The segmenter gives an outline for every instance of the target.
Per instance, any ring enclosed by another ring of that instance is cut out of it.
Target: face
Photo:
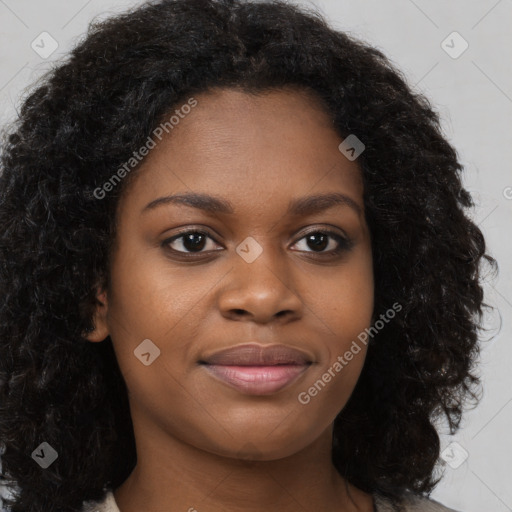
[[[195,96],[197,104],[150,152],[119,202],[116,246],[112,256],[110,288],[98,296],[103,304],[96,313],[96,330],[88,339],[99,341],[110,335],[128,390],[137,444],[143,438],[174,439],[218,455],[270,460],[288,456],[308,446],[329,429],[351,395],[362,368],[366,351],[364,346],[338,371],[336,365],[370,323],[373,310],[373,283],[370,235],[365,221],[361,172],[356,160],[350,162],[337,147],[343,140],[333,129],[331,120],[310,95],[288,89],[252,96],[233,89],[222,89]],[[228,363],[205,364],[217,351],[249,343],[263,348],[283,344],[281,364],[264,364],[240,364],[236,357],[256,357],[252,351],[243,351]],[[168,199],[189,194],[189,199]],[[291,356],[302,354],[301,362]]]

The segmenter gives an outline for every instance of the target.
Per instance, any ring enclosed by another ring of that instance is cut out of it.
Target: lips
[[[293,364],[300,365],[313,362],[305,352],[283,345],[262,346],[255,344],[245,344],[229,348],[216,352],[202,361],[207,364],[249,366],[263,366],[283,364]]]
[[[246,344],[224,349],[204,358],[199,362],[212,377],[245,394],[258,395],[266,395],[275,393],[290,384],[303,374],[312,363],[312,358],[303,351],[283,345],[262,346],[255,344]]]

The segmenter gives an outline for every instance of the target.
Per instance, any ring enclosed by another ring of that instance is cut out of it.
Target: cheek
[[[199,286],[195,281],[194,269],[171,269],[162,256],[156,251],[137,253],[137,248],[126,245],[112,261],[111,286],[108,310],[113,331],[121,330],[120,335],[124,336],[129,333],[141,341],[146,338],[164,341],[176,331],[185,328],[191,311],[198,310],[197,305],[209,285],[209,276],[204,274]]]
[[[322,357],[303,390],[304,394],[302,401],[299,396],[299,403],[311,403],[311,409],[327,407],[331,414],[339,412],[349,398],[357,382],[363,367],[367,350],[367,330],[371,325],[374,303],[374,286],[371,256],[365,251],[361,256],[353,259],[350,265],[340,267],[339,272],[315,292],[316,316],[321,319],[324,329]]]
[[[339,267],[328,279],[323,281],[322,286],[314,291],[315,295],[316,313],[324,322],[330,334],[329,348],[336,349],[338,355],[348,345],[370,326],[374,307],[374,284],[371,254],[365,250],[354,255],[348,265]]]
[[[133,375],[132,391],[156,389],[164,381],[168,387],[176,384],[174,396],[178,397],[184,392],[175,381],[182,379],[190,364],[194,354],[194,342],[207,314],[205,291],[214,287],[220,277],[214,273],[206,273],[200,266],[183,269],[172,269],[157,251],[137,253],[137,248],[126,244],[112,259],[111,276],[111,287],[108,298],[108,326],[118,362],[124,376]],[[144,354],[142,347],[147,345],[152,352],[149,357],[152,361],[153,353],[158,355],[147,368],[136,354]],[[150,381],[155,376],[155,382]]]

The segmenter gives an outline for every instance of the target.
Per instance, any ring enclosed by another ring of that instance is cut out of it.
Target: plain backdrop
[[[498,309],[485,320],[489,330],[483,345],[480,367],[484,392],[478,407],[466,413],[460,430],[453,436],[447,435],[446,426],[440,425],[443,455],[439,466],[444,472],[444,477],[431,496],[435,499],[462,512],[512,512],[512,373],[509,369],[512,359],[512,127],[512,30],[512,0],[358,0],[295,0],[323,13],[335,28],[346,31],[381,49],[405,74],[412,88],[428,96],[441,115],[445,134],[455,147],[466,170],[465,183],[478,204],[472,215],[486,236],[490,253],[498,260],[500,272],[496,280],[489,276],[485,285],[486,302]],[[82,38],[90,21],[95,17],[103,18],[144,2],[113,0],[0,0],[0,124],[12,120],[30,84],[59,61],[66,52]],[[52,49],[52,45],[59,45],[49,57],[43,53]]]

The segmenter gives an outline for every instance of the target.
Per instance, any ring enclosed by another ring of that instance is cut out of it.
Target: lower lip
[[[232,387],[246,394],[257,395],[268,395],[277,392],[292,382],[307,369],[310,365],[284,365],[262,366],[240,366],[214,365],[206,364],[202,366],[212,375]]]

